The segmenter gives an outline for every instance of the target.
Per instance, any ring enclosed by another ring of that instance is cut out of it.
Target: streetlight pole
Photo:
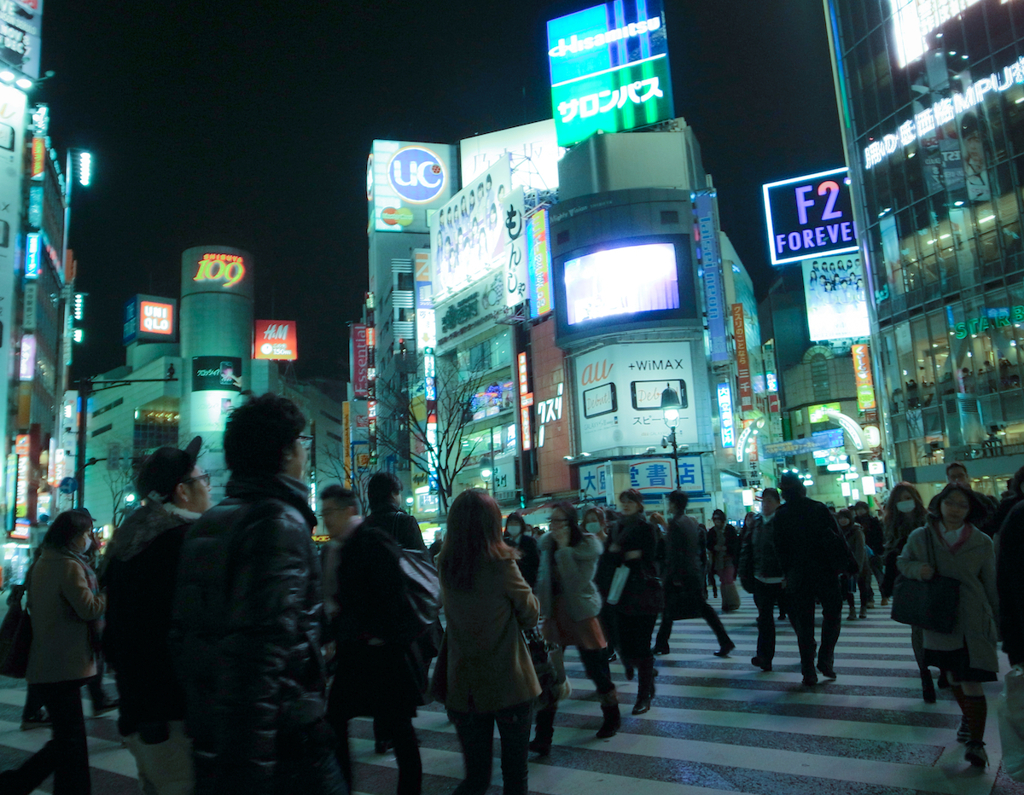
[[[678,446],[676,433],[679,417],[680,399],[676,391],[668,384],[662,392],[661,401],[661,408],[666,425],[669,429],[669,435],[662,440],[663,447],[670,444],[672,449],[674,473],[673,480],[676,489],[680,488],[679,475]]]

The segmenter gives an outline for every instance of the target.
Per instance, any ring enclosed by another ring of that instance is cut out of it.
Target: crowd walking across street
[[[0,792],[30,795],[52,774],[54,793],[242,794],[485,793],[499,777],[505,792],[680,788],[680,792],[860,792],[981,793],[1024,791],[1008,777],[1005,756],[1024,753],[989,717],[1002,676],[1024,659],[1024,607],[1018,574],[1024,507],[984,501],[952,466],[948,484],[926,508],[912,484],[892,488],[877,521],[866,503],[836,510],[808,497],[801,479],[787,473],[737,529],[717,511],[710,532],[688,514],[688,494],[672,491],[664,515],[632,488],[619,494],[616,508],[550,502],[539,538],[519,512],[504,518],[492,494],[471,488],[452,500],[443,538],[428,551],[416,519],[404,510],[402,482],[386,471],[369,478],[365,519],[356,493],[338,484],[324,490],[315,514],[304,487],[306,416],[286,397],[254,396],[231,414],[223,445],[231,475],[225,499],[213,506],[198,436],[182,449],[162,447],[145,460],[136,477],[143,504],[123,521],[102,553],[95,555],[92,516],[78,508],[55,517],[3,623],[0,692]],[[721,614],[708,599],[709,572],[716,573],[723,597]],[[321,522],[327,539],[317,551],[311,536]],[[500,741],[500,775],[493,770],[495,733]],[[99,693],[86,713],[81,689]],[[1000,506],[1002,527],[988,534]],[[30,621],[31,642],[17,640]]]

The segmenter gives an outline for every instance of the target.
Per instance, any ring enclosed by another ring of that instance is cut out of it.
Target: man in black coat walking
[[[814,685],[818,681],[815,666],[827,679],[834,679],[834,652],[841,630],[842,598],[837,571],[833,564],[833,553],[835,541],[846,543],[838,536],[839,530],[831,513],[823,503],[809,499],[804,486],[797,476],[787,472],[780,480],[780,489],[785,502],[776,512],[773,520],[775,527],[774,542],[779,561],[785,574],[787,607],[792,625],[797,636],[804,685]],[[823,616],[820,646],[815,664],[814,614],[816,600],[821,601]]]
[[[318,559],[310,535],[316,519],[309,505],[306,482],[305,416],[291,400],[270,393],[249,400],[230,414],[224,436],[224,455],[232,476],[227,485],[227,498],[196,521],[186,537],[179,566],[172,623],[173,660],[186,692],[186,726],[193,740],[197,795],[348,795],[334,753],[335,737],[324,719],[326,676],[321,649],[322,601]]]
[[[365,521],[366,525],[380,530],[393,538],[402,548],[427,551],[417,519],[403,510],[401,501],[402,489],[401,481],[393,473],[381,471],[371,476],[367,485],[367,499],[370,511]]]
[[[184,450],[164,446],[144,460],[135,484],[143,505],[125,519],[115,532],[107,548],[101,572],[101,584],[107,589],[108,603],[103,640],[104,655],[114,668],[120,703],[119,730],[137,763],[141,788],[159,794],[190,791],[193,786],[192,747],[185,730],[185,695],[170,660],[169,635],[176,573],[184,539],[192,524],[211,507],[209,476],[196,464],[202,441],[196,436]]]

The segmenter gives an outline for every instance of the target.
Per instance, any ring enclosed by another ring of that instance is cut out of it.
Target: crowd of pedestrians
[[[347,730],[352,717],[372,717],[375,752],[396,755],[399,795],[420,795],[424,770],[412,718],[433,698],[442,703],[462,745],[465,774],[456,795],[481,795],[491,784],[493,734],[497,727],[504,791],[526,795],[529,751],[545,757],[554,743],[560,701],[570,692],[562,654],[573,645],[597,694],[596,737],[609,738],[621,729],[620,695],[610,668],[617,661],[638,687],[632,715],[648,713],[656,697],[656,655],[667,655],[674,622],[702,618],[714,632],[723,658],[736,648],[708,596],[709,585],[724,614],[740,607],[738,583],[754,597],[758,634],[753,667],[772,673],[779,619],[788,617],[797,640],[803,686],[836,678],[835,651],[843,620],[862,620],[875,605],[874,581],[883,607],[900,597],[902,582],[947,578],[959,583],[959,599],[946,631],[914,626],[910,636],[926,702],[936,702],[933,667],[962,710],[959,739],[972,766],[985,766],[986,701],[982,685],[997,678],[999,631],[1012,664],[1024,663],[1024,587],[1014,565],[1024,553],[1023,469],[1000,504],[973,491],[963,464],[950,464],[947,484],[927,508],[913,484],[894,486],[876,519],[865,501],[837,511],[808,497],[801,480],[789,474],[760,494],[761,511],[747,513],[739,529],[718,509],[707,529],[687,513],[687,494],[669,493],[667,515],[648,511],[638,490],[622,491],[615,509],[558,502],[548,506],[547,531],[539,534],[519,512],[506,517],[489,493],[472,489],[457,496],[448,512],[446,533],[427,550],[417,521],[402,509],[402,483],[390,473],[377,473],[368,481],[365,519],[356,494],[337,484],[321,492],[319,517],[311,510],[304,480],[307,462],[306,416],[286,398],[265,394],[234,410],[227,423],[223,452],[231,475],[224,500],[212,506],[209,475],[198,465],[201,439],[156,451],[141,465],[136,482],[142,505],[119,526],[99,559],[89,512],[75,509],[56,516],[25,579],[33,632],[23,728],[52,725],[53,739],[18,768],[0,773],[0,791],[29,794],[52,773],[56,795],[91,792],[81,687],[92,691],[94,714],[118,708],[118,729],[136,762],[141,791],[158,795],[297,793],[348,795],[355,787]],[[102,691],[103,662],[115,673],[117,700]],[[318,522],[329,539],[318,552],[310,538]],[[822,611],[820,638],[815,637],[817,607]]]

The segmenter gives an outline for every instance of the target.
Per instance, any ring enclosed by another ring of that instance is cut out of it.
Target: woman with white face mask
[[[894,487],[885,504],[885,514],[883,524],[885,540],[884,575],[880,588],[883,606],[889,604],[896,578],[899,572],[896,562],[903,550],[911,533],[926,524],[927,512],[917,488],[902,481]],[[936,703],[936,693],[932,675],[924,661],[923,631],[918,627],[912,627],[912,643],[921,678],[923,699],[927,703]]]

